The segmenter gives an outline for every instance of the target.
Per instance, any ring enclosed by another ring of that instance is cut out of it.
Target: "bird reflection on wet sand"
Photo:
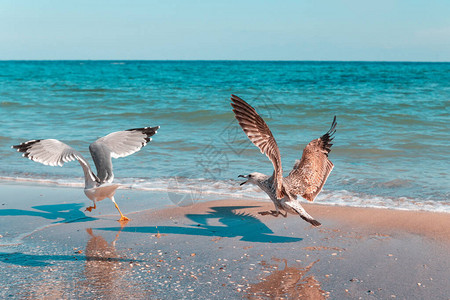
[[[311,268],[317,261],[311,263],[311,264],[304,268],[293,266],[288,267],[287,260],[273,259],[278,262],[283,261],[284,263],[284,269],[280,270],[274,270],[278,266],[270,265],[263,261],[261,264],[265,269],[271,269],[273,270],[269,276],[262,278],[260,282],[253,284],[247,292],[247,299],[304,299],[326,299],[325,293],[321,288],[320,283],[315,279],[313,275],[307,275]]]
[[[90,227],[85,231],[91,236],[87,243],[85,251],[86,259],[84,271],[85,279],[85,284],[89,291],[100,297],[104,297],[108,299],[125,298],[129,297],[133,295],[139,294],[135,286],[132,290],[126,278],[131,271],[130,260],[125,257],[120,256],[117,251],[115,246],[123,229],[127,224],[122,222],[122,226],[111,243],[109,243],[100,235],[96,235]]]

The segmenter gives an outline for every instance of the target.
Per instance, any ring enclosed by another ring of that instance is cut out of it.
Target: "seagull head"
[[[261,181],[265,180],[269,177],[266,175],[261,173],[255,172],[254,172],[247,175],[239,175],[238,177],[246,178],[248,180],[241,183],[240,184],[241,186],[247,183],[251,183],[256,184]]]

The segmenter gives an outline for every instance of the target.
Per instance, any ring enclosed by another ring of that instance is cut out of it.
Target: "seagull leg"
[[[280,215],[284,217],[285,218],[286,218],[288,214],[287,215],[287,211],[285,211],[284,215],[280,210],[279,206],[277,205],[275,206],[276,210],[276,211],[271,210],[273,211],[271,211],[274,216],[277,217]]]
[[[279,215],[283,215],[281,216],[286,217],[287,215],[288,214],[284,215],[278,210],[278,207],[276,211],[274,210],[258,212],[258,214],[265,215],[271,215],[275,217],[278,217]]]
[[[278,217],[280,215],[284,217],[285,219],[287,216],[287,211],[285,211],[284,215],[280,210],[281,207],[279,205],[275,204],[276,211],[271,210],[271,214],[276,217]]]
[[[121,217],[118,221],[129,221],[130,219],[123,215],[116,202],[115,201],[114,196],[113,195],[110,199],[112,200],[115,206],[119,213],[120,213]]]
[[[272,214],[271,211],[260,211],[262,212],[258,212],[258,214],[263,215],[267,215]]]
[[[94,209],[96,209],[96,203],[94,200],[94,205],[92,206],[87,207],[85,210],[85,211],[89,211],[90,212]]]
[[[277,217],[281,214],[277,209],[276,211],[272,210],[270,211],[271,215],[275,216],[273,217]]]
[[[284,217],[288,216],[287,215],[287,212],[286,215],[283,215],[284,214],[280,212],[279,207],[276,203],[275,205],[275,209],[277,210],[273,211],[275,210],[271,210],[270,213],[275,217],[279,217],[277,216],[281,215]]]

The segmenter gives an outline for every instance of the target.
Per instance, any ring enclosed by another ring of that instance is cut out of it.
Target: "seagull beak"
[[[240,175],[237,177],[248,178],[248,175]],[[249,181],[245,181],[241,183],[240,182],[240,186],[241,186],[248,182]]]

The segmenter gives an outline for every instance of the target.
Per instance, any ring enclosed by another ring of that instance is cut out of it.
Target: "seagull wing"
[[[231,98],[232,102],[231,105],[235,114],[235,116],[243,130],[247,135],[251,142],[257,146],[263,154],[264,153],[271,161],[274,168],[277,187],[276,192],[277,198],[283,198],[282,184],[283,182],[282,173],[282,169],[280,153],[278,146],[269,128],[265,122],[257,113],[253,107],[240,98],[234,95]]]
[[[321,137],[310,142],[304,149],[302,157],[300,161],[297,160],[290,174],[284,179],[286,184],[285,186],[289,188],[288,192],[295,195],[299,195],[312,202],[320,192],[334,166],[332,162],[328,159],[328,155],[331,150],[333,135],[336,131],[335,129],[337,124],[335,116],[333,122],[329,131]]]
[[[152,140],[150,137],[157,133],[159,126],[153,127],[138,128],[115,132],[109,134],[97,140],[88,147],[97,169],[97,175],[102,183],[107,182],[112,182],[114,178],[113,169],[111,158],[119,158],[128,156],[138,151]]]
[[[96,181],[96,176],[92,173],[91,168],[87,160],[77,151],[61,141],[54,139],[44,139],[42,140],[31,140],[20,144],[12,146],[12,148],[17,149],[18,152],[22,152],[24,157],[28,158],[31,160],[50,166],[63,166],[64,163],[71,161],[77,160],[80,164],[85,172],[85,176],[90,176],[91,181]]]

